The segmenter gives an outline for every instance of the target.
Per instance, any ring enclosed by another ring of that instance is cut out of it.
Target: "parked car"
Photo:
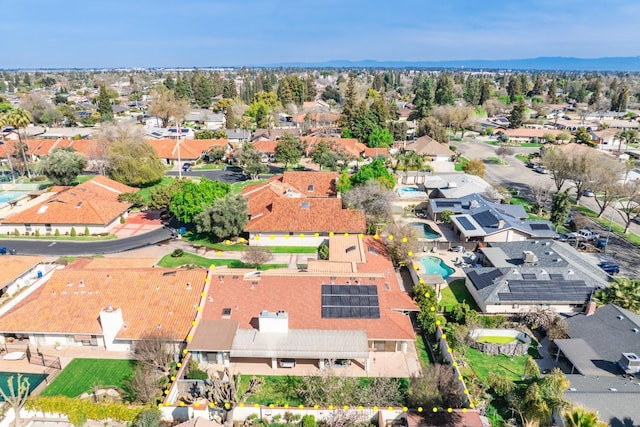
[[[192,166],[190,162],[185,162],[182,168],[184,172],[190,171]]]
[[[573,233],[568,234],[564,233],[560,233],[558,239],[559,241],[564,242],[571,243],[571,244],[576,242],[577,238]]]
[[[549,170],[540,165],[538,165],[534,167],[534,171],[541,174],[549,174]]]
[[[575,236],[575,238],[582,240],[591,241],[595,241],[599,239],[600,235],[597,233],[595,233],[588,229],[581,229],[576,232],[572,233],[570,233],[570,236]]]
[[[613,275],[619,273],[620,269],[619,265],[614,262],[601,262],[599,265],[602,270],[611,275]]]
[[[595,197],[595,195],[592,190],[588,189],[585,189],[582,194],[585,197]]]

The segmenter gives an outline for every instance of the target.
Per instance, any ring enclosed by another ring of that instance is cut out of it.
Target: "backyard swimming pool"
[[[426,196],[426,193],[422,190],[416,187],[401,187],[396,190],[396,191],[399,197],[404,198],[421,198]]]
[[[447,265],[442,259],[436,257],[430,256],[426,256],[419,259],[425,274],[438,274],[445,279],[452,275],[455,270]]]
[[[17,389],[17,379],[18,373],[14,372],[0,372],[0,387],[3,391],[9,395],[8,380],[12,375],[15,389]],[[22,378],[28,378],[29,382],[29,389],[31,393],[37,386],[44,381],[47,375],[43,374],[25,373],[21,373]],[[0,395],[0,402],[4,401]]]
[[[413,227],[417,232],[419,237],[423,236],[427,239],[436,239],[442,236],[441,234],[432,229],[429,224],[421,222],[413,222],[408,225]]]
[[[6,203],[22,197],[26,195],[26,193],[14,192],[2,191],[4,192],[0,192],[0,203]]]

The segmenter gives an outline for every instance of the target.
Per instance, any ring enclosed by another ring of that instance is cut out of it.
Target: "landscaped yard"
[[[479,309],[473,298],[466,288],[464,279],[459,279],[452,282],[440,291],[441,297],[439,304],[447,312],[451,310],[456,305],[462,302],[466,302],[473,310],[479,311]]]
[[[257,403],[261,405],[266,405],[273,404],[277,406],[281,406],[285,404],[292,406],[296,406],[303,403],[297,392],[300,382],[299,377],[289,376],[262,376],[263,384],[258,392],[248,397],[246,404],[252,404]],[[241,393],[245,390],[251,377],[248,375],[242,375],[239,388]]]
[[[151,186],[141,188],[138,193],[139,194],[146,200],[148,201],[149,199],[151,189],[153,188],[165,186],[173,184],[176,180],[175,178],[165,176],[161,180],[161,181]]]
[[[123,388],[123,384],[124,380],[132,375],[135,361],[131,360],[99,359],[74,359],[55,379],[41,394],[44,396],[52,396],[61,395],[71,397],[76,397],[85,392],[91,392],[92,387],[114,387]]]
[[[476,339],[477,342],[489,343],[498,344],[505,344],[513,342],[516,338],[511,336],[496,336],[484,335]]]
[[[583,205],[573,206],[577,211],[590,218],[608,230],[610,223],[610,218],[600,217],[602,218],[597,218],[597,213]],[[633,244],[640,246],[640,236],[636,234],[630,232],[624,235],[624,227],[614,222],[613,222],[611,227],[611,231],[620,237],[628,241]],[[620,220],[620,217],[617,213],[616,215]]]
[[[494,156],[492,156],[487,158],[487,160],[491,163],[499,165],[507,165],[509,164],[499,158]]]
[[[513,381],[520,381],[524,370],[525,362],[529,355],[516,356],[512,357],[508,355],[488,355],[470,347],[465,355],[465,359],[468,366],[464,366],[461,370],[464,376],[470,377],[474,373],[480,380],[485,381],[490,372],[501,374]]]
[[[242,251],[246,250],[247,246],[246,244],[231,244],[227,245],[226,243],[212,242],[207,235],[195,233],[195,232],[190,231],[182,235],[183,239],[195,244],[222,251]],[[313,246],[268,246],[272,253],[317,253],[317,247]]]
[[[269,181],[265,179],[266,180],[250,180],[238,182],[233,183],[231,186],[231,193],[234,194],[238,194],[246,187],[252,185],[261,184]]]
[[[417,351],[421,366],[423,369],[431,364],[430,358],[428,353],[422,336],[418,334],[416,337],[416,351]]]
[[[458,160],[459,161],[454,164],[455,171],[462,172],[464,164],[468,163],[469,161],[469,159],[463,156],[460,156]]]
[[[201,267],[208,268],[212,265],[217,266],[226,266],[230,268],[250,268],[246,265],[239,259],[213,259],[204,257],[191,253],[185,252],[181,257],[174,257],[170,254],[164,256],[157,264],[158,266],[168,268],[175,268],[187,265],[196,265]],[[261,271],[280,268],[287,268],[288,264],[263,264],[257,268]]]

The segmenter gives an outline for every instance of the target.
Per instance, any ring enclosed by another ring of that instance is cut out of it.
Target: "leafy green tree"
[[[482,79],[480,97],[479,101],[479,105],[484,105],[490,98],[491,100],[491,95],[492,91],[491,84],[487,79]]]
[[[224,130],[220,129],[216,129],[218,130],[200,130],[195,132],[195,139],[227,139],[227,134]]]
[[[477,77],[471,74],[466,80],[465,85],[465,89],[463,95],[463,99],[468,103],[472,105],[480,105],[481,89],[481,80]]]
[[[289,164],[295,164],[299,162],[304,153],[304,145],[301,140],[286,132],[278,141],[275,148],[275,157],[276,161],[283,164],[285,170],[287,169]]]
[[[165,185],[158,185],[151,188],[149,192],[149,200],[147,205],[151,209],[157,210],[164,209],[168,209],[174,194],[181,189],[181,182],[175,179],[171,184]]]
[[[595,146],[596,144],[592,139],[590,134],[589,133],[584,127],[580,127],[576,132],[575,136],[576,138],[576,142],[590,146]]]
[[[571,203],[570,196],[567,190],[555,194],[552,199],[552,204],[550,216],[550,219],[556,228],[565,223],[569,212],[571,208]]]
[[[448,223],[452,222],[451,221],[451,216],[456,214],[451,210],[446,209],[442,211],[440,215],[443,222]]]
[[[395,185],[395,177],[387,168],[381,159],[376,159],[370,163],[362,166],[356,173],[351,176],[351,182],[353,186],[363,185],[370,180],[376,180],[384,187],[392,190]]]
[[[393,143],[393,136],[386,127],[382,129],[375,129],[369,136],[367,145],[372,148],[385,147],[390,147]]]
[[[39,172],[47,177],[55,185],[63,185],[67,186],[72,184],[79,174],[84,170],[87,165],[87,159],[72,148],[54,148],[49,155],[44,157],[38,166]]]
[[[517,75],[513,74],[509,77],[508,84],[506,89],[511,102],[515,102],[518,97],[524,94],[524,89],[522,86],[522,80]]]
[[[188,104],[192,98],[192,90],[191,83],[186,76],[178,76],[175,87],[175,95],[176,99],[185,100]]]
[[[342,99],[340,93],[337,89],[332,86],[327,86],[324,91],[321,95],[321,99],[325,101],[333,100],[336,104],[340,103]]]
[[[526,107],[523,100],[521,100],[516,103],[512,109],[508,118],[510,123],[509,124],[509,128],[517,128],[521,127],[524,121],[525,117],[525,113]]]
[[[223,198],[216,200],[214,204],[205,208],[205,209],[194,217],[196,229],[199,233],[208,233],[217,239],[223,239],[237,236],[242,233],[248,221],[247,199],[240,195],[233,195],[229,194]]]
[[[164,86],[169,90],[174,90],[175,88],[175,84],[176,84],[172,76],[170,75],[168,75],[163,82]]]
[[[355,126],[354,124],[358,106],[357,106],[356,102],[355,85],[355,78],[351,75],[348,82],[344,100],[344,103],[338,125],[343,131],[346,129],[352,130]]]
[[[316,82],[314,77],[311,73],[305,80],[305,86],[306,84],[305,93],[305,101],[314,101],[316,97],[317,93],[316,86]]]
[[[515,390],[517,386],[513,381],[509,379],[505,376],[499,373],[489,372],[486,381],[486,385],[495,392],[498,396],[505,396]]]
[[[235,81],[235,79],[231,78],[232,79],[225,80],[223,84],[223,93],[222,91],[223,98],[226,98],[231,99],[236,98],[237,94],[237,87]]]
[[[269,172],[269,168],[266,164],[262,163],[262,154],[249,145],[245,145],[243,149],[237,156],[238,163],[245,175],[249,176],[251,180],[257,180],[260,174],[263,174]]]
[[[353,186],[351,181],[351,177],[346,172],[342,172],[336,182],[336,187],[337,191],[343,194],[350,190]]]
[[[173,194],[169,208],[170,212],[179,220],[185,223],[192,223],[195,217],[202,212],[206,207],[213,205],[217,200],[226,196],[231,190],[230,184],[210,180],[202,176],[199,183],[188,180],[181,183],[180,189]]]
[[[150,185],[161,180],[165,172],[164,166],[158,158],[154,149],[144,138],[134,137],[134,138],[117,141],[110,145],[108,149],[108,173],[110,178],[127,185],[140,187]]]
[[[557,91],[557,85],[556,78],[552,76],[548,89],[547,94],[548,100],[549,98],[549,103],[554,104],[558,102]]]
[[[616,278],[615,282],[605,289],[599,289],[595,291],[593,298],[599,305],[614,304],[622,308],[626,309],[635,313],[640,314],[640,279],[630,278]]]
[[[98,107],[97,109],[100,114],[101,121],[109,121],[113,120],[113,111],[110,99],[106,88],[104,83],[100,85],[98,100]]]

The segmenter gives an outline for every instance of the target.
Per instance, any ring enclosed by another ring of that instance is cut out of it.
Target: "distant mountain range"
[[[366,60],[358,61],[338,60],[310,63],[296,62],[262,65],[266,67],[290,67],[313,68],[435,68],[505,70],[547,70],[570,71],[620,71],[635,72],[640,71],[640,56],[633,57],[613,57],[591,58],[561,57],[543,57],[523,59],[488,60],[463,60],[441,61],[386,61]]]

